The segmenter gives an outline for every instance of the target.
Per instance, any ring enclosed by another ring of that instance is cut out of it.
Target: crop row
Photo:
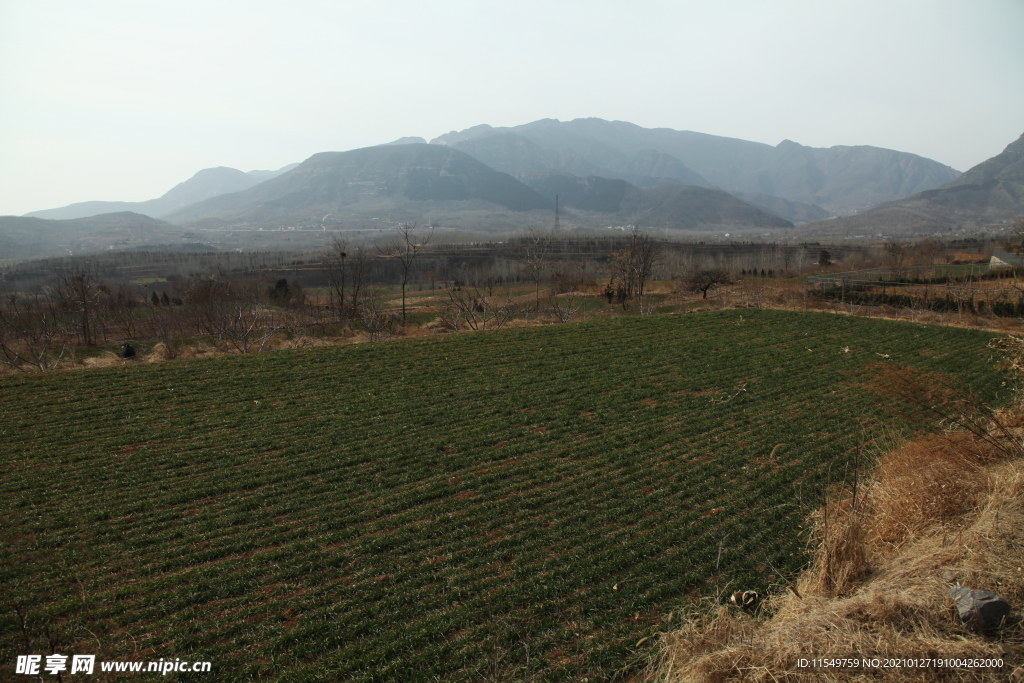
[[[879,392],[879,380],[897,363],[927,377],[950,376],[994,399],[998,381],[983,333],[829,316],[758,311],[600,321],[570,326],[471,335],[3,380],[0,506],[8,555],[0,564],[0,580],[38,645],[45,627],[66,648],[102,647],[113,659],[138,649],[158,657],[203,655],[230,678],[250,676],[276,680],[417,680],[477,678],[500,652],[510,670],[529,666],[553,681],[579,666],[600,680],[630,663],[636,642],[660,628],[669,611],[729,585],[766,590],[805,563],[801,525],[826,484],[850,466],[858,439],[883,427],[926,428],[930,416]],[[25,650],[22,636],[4,635],[0,657]],[[22,633],[15,612],[0,615],[0,633]]]

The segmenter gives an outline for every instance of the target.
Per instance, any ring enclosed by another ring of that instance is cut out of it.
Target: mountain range
[[[881,233],[898,235],[947,233],[952,232],[998,231],[1024,212],[1024,134],[1007,146],[1003,152],[973,167],[951,182],[939,188],[927,190],[897,201],[888,202],[859,215],[830,220],[825,224],[811,222],[800,229],[810,233],[823,232],[844,235],[876,234]]]
[[[61,208],[36,211],[25,215],[31,217],[59,220],[76,219],[108,213],[131,212],[159,218],[191,204],[216,196],[243,190],[278,176],[294,168],[299,164],[291,164],[275,171],[257,170],[246,172],[227,167],[210,168],[201,170],[187,180],[180,183],[160,197],[142,202],[92,201],[76,203]]]
[[[182,228],[147,216],[129,212],[115,212],[90,217],[71,219],[45,219],[33,217],[0,216],[0,259],[24,259],[92,252],[114,247],[127,247],[145,244],[162,244],[181,243]]]
[[[1024,136],[995,157],[961,175],[949,167],[913,154],[865,146],[812,148],[787,140],[775,146],[687,131],[642,128],[628,122],[582,119],[564,122],[546,119],[508,129],[480,125],[430,140],[407,136],[388,144],[345,152],[324,152],[276,171],[241,171],[223,167],[202,170],[160,197],[146,202],[87,202],[29,214],[24,219],[0,218],[0,260],[26,251],[13,243],[39,245],[62,230],[91,231],[135,245],[139,234],[170,235],[174,244],[191,239],[181,228],[258,230],[292,225],[307,229],[360,229],[409,220],[475,231],[504,230],[551,224],[557,196],[564,227],[595,228],[632,223],[688,231],[788,229],[799,223],[801,233],[864,234],[939,231],[1005,220],[1021,213],[1024,202]],[[107,212],[84,223],[66,221],[36,225],[36,236],[25,220],[80,218],[95,212]],[[165,219],[142,230],[148,217]]]
[[[525,139],[532,147],[520,142],[518,147],[531,150],[531,158],[537,159],[539,153],[577,165],[588,164],[585,174],[565,166],[553,169],[581,175],[620,177],[640,186],[649,186],[643,177],[674,179],[682,184],[715,186],[731,193],[762,194],[808,205],[816,205],[835,215],[851,214],[954,181],[960,174],[955,169],[913,154],[866,146],[838,146],[825,149],[808,147],[786,140],[774,147],[761,143],[666,128],[648,129],[626,122],[589,118],[563,122],[549,118],[510,128],[498,128],[482,125],[436,137],[430,143],[455,146],[513,175],[543,173],[544,169],[536,162],[528,168],[509,166],[493,148],[512,149],[511,134]],[[501,142],[489,139],[497,136],[505,136]]]
[[[443,146],[413,143],[371,147],[345,152],[327,152],[314,155],[287,173],[246,190],[211,198],[191,205],[167,216],[168,221],[181,223],[215,217],[223,220],[262,223],[284,220],[293,221],[339,212],[352,205],[386,208],[409,202],[484,202],[513,211],[527,211],[535,209],[553,209],[552,203],[507,174],[498,172],[466,154]]]

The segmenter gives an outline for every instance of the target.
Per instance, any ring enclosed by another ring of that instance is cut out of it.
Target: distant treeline
[[[0,269],[0,291],[27,291],[51,282],[56,270],[90,266],[104,282],[115,284],[187,280],[213,274],[295,279],[307,287],[325,287],[329,281],[324,263],[329,250],[218,251],[132,250],[26,261]],[[720,267],[736,273],[765,270],[784,276],[804,272],[818,263],[821,246],[816,243],[793,245],[735,242],[719,244],[659,242],[662,254],[659,276],[668,277],[687,268],[706,266]],[[410,275],[417,284],[427,282],[429,273],[440,274],[442,280],[455,279],[462,273],[497,270],[503,280],[519,281],[520,275],[516,262],[515,240],[431,244],[417,260]],[[620,250],[628,241],[627,235],[580,238],[549,236],[545,248],[547,259],[553,262],[585,260],[599,270],[610,254]],[[373,242],[365,245],[354,240],[347,242],[353,250],[361,250],[369,262],[367,283],[385,285],[395,283],[400,273],[400,266],[380,254]],[[853,265],[872,262],[872,248],[865,246],[854,245],[840,248],[831,247],[835,259],[852,257]]]

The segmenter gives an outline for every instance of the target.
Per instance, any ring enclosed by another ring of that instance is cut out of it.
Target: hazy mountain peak
[[[258,178],[261,182],[285,173],[293,169],[299,165],[299,163],[291,163],[277,170],[251,170],[247,172],[247,175]]]
[[[497,129],[487,124],[481,124],[461,131],[452,131],[448,133],[437,137],[431,140],[429,144],[447,145],[451,145],[485,135],[496,130],[508,130],[506,129]]]
[[[427,142],[424,138],[415,136],[405,136],[407,137],[402,137],[394,141],[387,143],[383,143],[383,145],[393,145],[416,144],[426,144]]]
[[[275,171],[256,170],[246,173],[234,168],[221,166],[202,169],[188,179],[176,185],[160,197],[142,202],[119,202],[93,201],[76,203],[61,208],[36,211],[25,216],[57,220],[66,220],[91,217],[103,214],[128,211],[154,218],[159,218],[193,203],[223,194],[238,192],[280,175],[299,165],[292,164]]]
[[[1012,142],[999,154],[971,168],[946,187],[980,184],[1002,180],[1018,183],[1024,183],[1024,133],[1018,139]]]
[[[884,233],[892,235],[948,233],[978,226],[988,231],[994,225],[1005,225],[1024,211],[1024,134],[1006,147],[1003,152],[971,168],[953,181],[937,189],[928,189],[899,200],[886,203],[860,215],[829,221],[828,229],[838,234]],[[819,228],[815,223],[804,228],[810,232]],[[878,153],[892,153],[889,149]]]
[[[457,149],[419,143],[398,145],[381,145],[343,152],[323,152],[312,155],[290,173],[240,192],[212,198],[185,208],[170,217],[173,222],[184,223],[214,218],[230,221],[240,220],[267,225],[282,221],[299,221],[309,216],[342,211],[343,207],[373,207],[376,213],[383,207],[415,207],[409,202],[431,202],[433,207],[454,206],[448,202],[487,202],[514,211],[552,208],[546,199],[509,175],[496,171]]]

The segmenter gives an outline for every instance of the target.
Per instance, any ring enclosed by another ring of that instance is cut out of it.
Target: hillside
[[[656,640],[638,642],[672,627],[668,615],[691,611],[700,599],[732,586],[764,591],[805,564],[803,526],[824,489],[849,469],[858,444],[891,429],[926,429],[934,417],[905,407],[900,418],[876,385],[881,353],[921,372],[969,385],[991,402],[1002,378],[983,352],[990,334],[834,315],[747,310],[604,321],[487,333],[43,375],[0,376],[6,432],[0,444],[1,579],[9,609],[0,613],[0,652],[10,667],[18,652],[46,652],[49,645],[107,660],[212,660],[215,680],[395,681],[546,680],[630,678],[641,670]]]
[[[557,194],[561,207],[611,215],[602,217],[605,221],[615,220],[623,224],[637,222],[642,225],[692,231],[708,231],[724,229],[781,229],[793,227],[793,223],[742,201],[718,189],[674,184],[663,185],[650,189],[641,189],[623,180],[596,176],[580,177],[565,173],[552,173],[527,180],[530,186],[553,203]],[[586,217],[577,217],[582,222]]]
[[[458,150],[423,144],[399,144],[372,147],[344,152],[327,152],[314,155],[289,172],[251,189],[217,197],[192,205],[167,217],[171,222],[186,223],[209,218],[256,223],[303,219],[341,211],[347,207],[362,205],[394,205],[395,201],[419,202],[484,202],[512,211],[527,211],[535,209],[554,209],[547,200],[507,174],[498,172]]]
[[[24,259],[99,251],[109,248],[124,248],[146,244],[173,244],[182,241],[182,231],[180,227],[142,215],[130,212],[120,212],[84,218],[65,220],[49,220],[31,217],[0,216],[0,260],[11,259]]]
[[[947,166],[912,154],[865,146],[840,146],[824,149],[806,147],[787,140],[774,147],[765,144],[693,132],[668,129],[648,129],[626,122],[589,118],[564,122],[546,119],[510,128],[494,128],[484,125],[436,137],[431,143],[458,146],[499,134],[513,133],[529,140],[542,150],[550,152],[573,151],[591,164],[619,173],[634,163],[636,155],[652,152],[668,156],[688,171],[704,179],[705,183],[679,178],[685,184],[709,184],[731,192],[767,194],[792,201],[819,205],[831,213],[850,214],[889,201],[901,199],[921,191],[937,188],[956,179],[959,174]],[[665,171],[643,170],[648,175]]]
[[[580,177],[566,173],[551,173],[546,175],[533,177],[527,181],[530,187],[549,200],[553,205],[557,194],[561,208],[571,207],[586,211],[606,213],[616,213],[621,212],[623,200],[628,196],[633,196],[640,193],[639,189],[623,180],[594,176]]]
[[[824,220],[831,217],[830,213],[818,205],[787,200],[779,197],[762,193],[746,193],[734,191],[730,193],[738,199],[757,208],[785,219],[795,224]]]
[[[957,179],[941,188],[918,193],[900,201],[887,203],[861,215],[832,220],[825,224],[812,223],[801,228],[809,232],[826,230],[845,235],[886,233],[898,235],[933,234],[981,230],[996,232],[1006,229],[1005,225],[1024,213],[1024,134],[999,154],[970,169]]]
[[[668,183],[709,187],[713,185],[707,180],[686,166],[678,158],[650,149],[646,149],[638,152],[623,166],[618,171],[624,179],[633,179],[634,183],[641,187],[652,187]]]
[[[298,164],[292,164],[275,171],[264,171],[256,170],[245,173],[236,169],[225,167],[202,169],[189,179],[180,183],[160,197],[142,202],[119,202],[93,201],[77,203],[60,208],[30,212],[24,216],[56,220],[66,220],[94,216],[101,214],[128,212],[159,218],[191,204],[208,198],[249,188],[294,168]]]
[[[641,225],[653,227],[668,227],[687,230],[733,229],[752,228],[776,229],[793,228],[793,223],[745,203],[722,190],[702,187],[667,185],[627,197],[622,206],[622,214],[634,217]]]
[[[642,150],[630,158],[618,157],[603,150],[600,155],[608,165],[602,165],[591,161],[575,149],[545,149],[525,136],[509,132],[496,133],[454,142],[451,147],[463,151],[491,167],[514,176],[530,184],[531,179],[557,174],[568,174],[584,177],[593,176],[626,181],[639,187],[654,187],[665,184],[686,184],[707,186],[711,184],[674,157],[651,150]]]

